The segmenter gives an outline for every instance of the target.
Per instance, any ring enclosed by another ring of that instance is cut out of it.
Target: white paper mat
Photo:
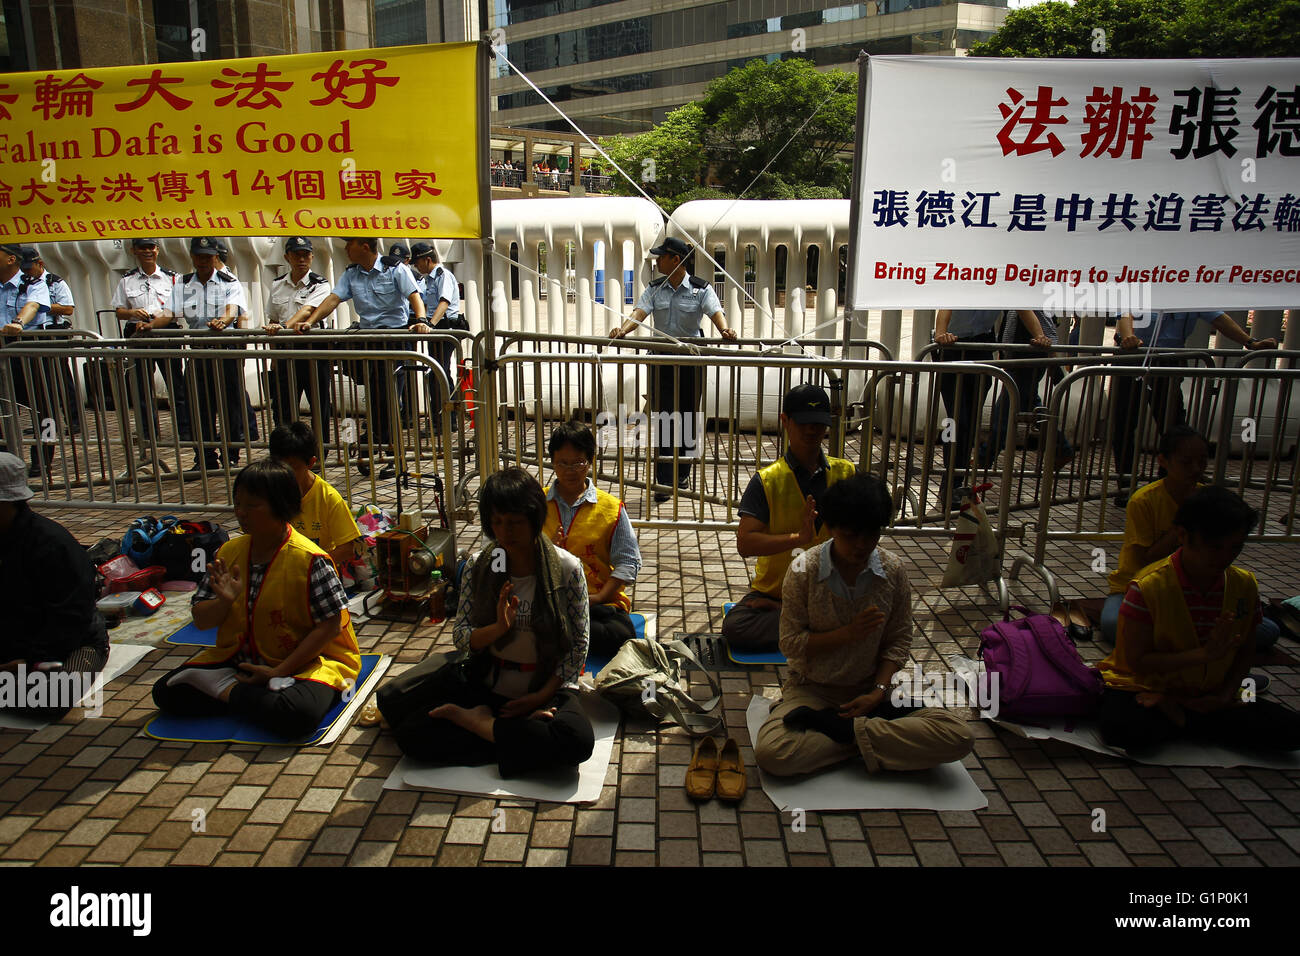
[[[332,724],[330,730],[312,746],[327,746],[336,741],[346,728],[350,725],[368,697],[375,691],[381,679],[393,662],[393,658],[388,655],[381,655],[365,681],[357,689],[349,703]]]
[[[151,646],[128,644],[111,644],[109,658],[103,671],[98,675],[92,688],[83,698],[83,703],[88,699],[93,699],[97,689],[101,690],[110,682],[131,668],[155,648]],[[13,713],[0,712],[0,729],[8,729],[37,731],[50,725],[50,721],[36,719]],[[105,690],[102,695],[105,700],[112,695]]]
[[[1270,755],[1232,749],[1191,740],[1177,740],[1164,745],[1158,752],[1139,756],[1107,745],[1103,741],[1096,721],[1084,719],[1071,720],[1067,731],[1065,719],[1052,720],[1043,726],[1023,724],[1002,718],[991,718],[982,712],[981,716],[1022,737],[1041,740],[1048,739],[1058,740],[1094,752],[1149,765],[1168,766],[1232,768],[1244,766],[1273,769],[1300,769],[1300,754]],[[949,666],[971,686],[981,663],[955,654],[947,659]]]
[[[926,771],[869,773],[860,760],[850,760],[838,766],[810,775],[793,778],[774,777],[760,770],[763,790],[780,811],[787,812],[797,808],[810,811],[907,809],[969,811],[987,808],[987,799],[960,762],[952,762]],[[746,719],[751,741],[757,741],[759,729],[769,714],[773,702],[755,695],[747,708]]]
[[[495,765],[475,767],[432,766],[403,757],[383,785],[385,789],[416,789],[560,803],[591,803],[600,799],[611,757],[620,714],[615,707],[594,694],[580,694],[580,701],[594,729],[595,744],[591,757],[574,771],[559,772],[506,780],[500,776]]]

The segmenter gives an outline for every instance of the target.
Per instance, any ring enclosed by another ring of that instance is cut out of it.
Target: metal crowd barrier
[[[6,447],[33,462],[39,473],[30,481],[42,506],[133,510],[226,511],[238,466],[265,452],[274,425],[299,418],[300,392],[283,393],[284,386],[303,385],[320,448],[321,470],[352,506],[372,501],[390,506],[387,490],[390,480],[399,506],[428,510],[433,493],[441,489],[449,520],[459,506],[473,449],[472,411],[449,377],[441,355],[458,358],[471,345],[468,333],[321,333],[289,334],[192,332],[96,342],[93,347],[58,346],[26,337],[4,348],[0,403],[20,412],[7,418]],[[70,362],[83,366],[87,388],[84,402],[66,370]],[[160,367],[164,393],[153,393],[155,366]],[[29,436],[21,426],[28,415],[33,423]],[[382,394],[383,403],[369,402],[364,396]],[[358,478],[359,461],[369,464]]]
[[[1100,394],[1106,384],[1113,393],[1121,382],[1141,397],[1132,404],[1143,430],[1160,420],[1156,433],[1181,422],[1174,396],[1186,382],[1189,392],[1181,419],[1205,435],[1213,454],[1207,480],[1230,487],[1262,512],[1260,527],[1247,540],[1264,544],[1300,541],[1296,520],[1297,499],[1300,494],[1300,425],[1290,415],[1300,370],[1293,365],[1300,352],[1271,351],[1254,353],[1234,368],[1117,365],[1080,367],[1066,376],[1053,396],[1048,412],[1049,421],[1061,421],[1071,397],[1081,391],[1086,398]],[[1120,542],[1123,538],[1124,511],[1119,502],[1108,508],[1110,493],[1129,489],[1110,485],[1116,467],[1109,456],[1119,415],[1112,413],[1106,419],[1102,451],[1102,484],[1098,494],[1085,487],[1062,491],[1053,464],[1060,452],[1054,431],[1049,429],[1044,456],[1044,492],[1040,498],[1033,559],[1016,558],[1009,576],[1014,579],[1026,568],[1047,582],[1053,600],[1057,598],[1055,578],[1045,564],[1048,541],[1073,541],[1089,543]],[[1137,467],[1131,488],[1157,477],[1153,471]],[[1249,367],[1280,358],[1288,367]],[[1062,521],[1061,505],[1070,506],[1073,516]],[[1123,437],[1137,442],[1138,433]]]

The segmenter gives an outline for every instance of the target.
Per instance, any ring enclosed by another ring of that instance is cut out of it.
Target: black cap
[[[829,427],[832,423],[830,401],[826,392],[818,386],[806,382],[794,387],[786,394],[781,411],[796,424],[818,423]]]
[[[154,238],[144,237],[139,237],[131,239],[131,248],[138,248],[148,246],[154,246],[156,249],[159,245],[158,240]]]
[[[286,240],[285,245],[285,253],[298,252],[313,252],[313,247],[312,242],[307,237],[291,237]]]
[[[411,259],[418,259],[427,256],[437,256],[436,250],[433,244],[421,241],[413,244],[410,251]]]
[[[650,249],[650,253],[657,256],[667,253],[683,258],[689,254],[690,248],[687,243],[680,239],[675,237],[666,237],[659,246]]]
[[[387,254],[390,258],[401,260],[409,259],[411,255],[411,251],[405,244],[399,243],[394,243],[389,246]]]
[[[191,254],[202,254],[219,255],[223,247],[221,243],[216,239],[211,237],[195,237],[191,239],[190,250]]]
[[[35,247],[24,247],[20,255],[21,266],[25,267],[30,265],[41,259],[41,255]]]
[[[0,251],[13,255],[20,258],[22,257],[24,250],[20,245],[12,244],[4,244],[0,246]]]

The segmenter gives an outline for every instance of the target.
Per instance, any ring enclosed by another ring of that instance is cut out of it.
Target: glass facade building
[[[858,53],[958,55],[1002,25],[1007,0],[865,0],[853,4],[837,0],[549,0],[492,0],[491,27],[504,33],[506,56],[551,99],[591,134],[641,131],[662,120],[668,111],[695,98],[709,81],[752,59],[808,58],[820,67],[851,67]],[[492,86],[503,125],[568,130],[568,124],[500,60]]]

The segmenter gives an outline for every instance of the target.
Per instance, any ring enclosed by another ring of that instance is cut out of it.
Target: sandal
[[[719,765],[719,757],[716,741],[711,737],[706,737],[701,740],[688,767],[685,777],[685,788],[689,797],[696,800],[710,800],[715,794]]]
[[[1072,600],[1067,606],[1067,610],[1069,621],[1067,628],[1067,633],[1075,644],[1082,640],[1089,641],[1093,639],[1093,626],[1089,616]]]
[[[734,739],[729,737],[724,744],[719,760],[716,781],[717,798],[724,801],[738,803],[745,797],[747,786],[747,778],[745,768],[739,752],[738,745]]]
[[[377,703],[372,699],[363,706],[356,720],[357,725],[363,727],[372,727],[378,725],[382,722],[382,715],[377,706]]]

